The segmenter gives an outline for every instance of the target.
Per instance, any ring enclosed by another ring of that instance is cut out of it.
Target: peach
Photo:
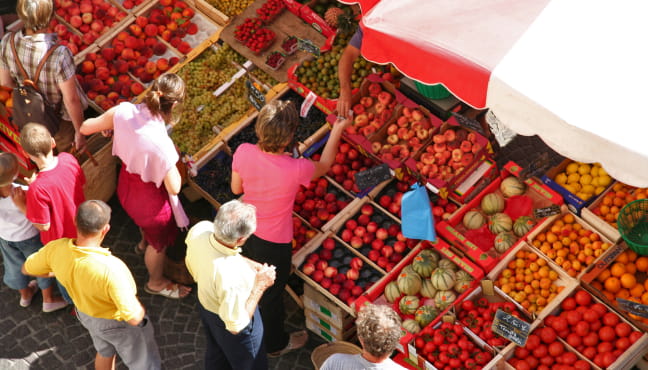
[[[81,17],[82,21],[84,24],[88,24],[92,23],[93,19],[93,17],[92,13],[83,13]]]
[[[106,59],[102,58],[96,58],[95,63],[94,61],[95,67],[107,67],[108,65],[108,63]]]
[[[177,37],[173,37],[170,41],[171,46],[178,48],[178,47],[182,41],[181,39]]]
[[[177,48],[180,53],[184,54],[188,54],[192,49],[189,43],[182,41],[178,46]]]
[[[134,52],[133,49],[129,48],[124,48],[121,54],[121,58],[125,60],[131,60],[135,58]]]
[[[447,129],[443,134],[448,142],[453,141],[456,139],[456,134],[454,130],[450,129]]]
[[[113,43],[113,45],[115,56],[120,55],[122,55],[121,54],[125,47],[124,43],[121,41],[117,41],[119,42]]]
[[[138,44],[137,39],[133,36],[129,36],[124,40],[124,44],[126,48],[135,49],[139,48],[138,47]]]
[[[71,17],[69,22],[71,26],[75,28],[79,28],[83,23],[83,22],[82,18],[78,15],[75,15]]]
[[[131,34],[136,37],[141,35],[142,33],[142,29],[139,25],[135,24],[131,24],[128,28]]]
[[[120,31],[122,32],[119,32],[113,41],[113,45],[115,41],[116,40],[120,41],[124,41],[130,36],[127,32],[123,31]]]
[[[108,68],[106,67],[97,67],[95,73],[98,79],[105,80],[107,80],[110,76],[110,72]]]
[[[470,141],[466,140],[465,140],[461,142],[460,147],[461,150],[466,153],[471,152],[472,148],[472,144]]]
[[[198,26],[194,23],[188,23],[190,24],[186,27],[187,33],[187,34],[192,35],[196,34],[198,31]]]
[[[152,61],[147,61],[145,65],[144,66],[144,70],[147,72],[145,73],[154,74],[157,69],[157,67],[156,62]]]
[[[452,152],[452,157],[453,161],[460,161],[463,155],[463,151],[460,149],[454,149]]]
[[[88,91],[86,94],[87,96],[90,100],[94,100],[94,98],[99,94],[95,91]]]
[[[138,77],[142,82],[147,83],[152,81],[154,77],[153,78],[153,74],[149,73],[144,70],[142,73],[138,74]]]
[[[161,38],[167,42],[171,42],[170,41],[172,37],[172,32],[169,30],[167,29],[160,33]]]
[[[171,57],[169,60],[169,65],[172,66],[173,66],[179,62],[179,58],[177,57]]]
[[[99,103],[100,108],[104,110],[105,111],[109,109],[113,106],[115,105],[113,101],[108,99],[105,99],[100,105]]]
[[[163,72],[169,69],[169,67],[170,67],[167,59],[165,58],[161,58],[156,61],[156,66],[158,71],[162,71]]]
[[[151,58],[154,54],[153,49],[149,47],[145,47],[140,50],[141,55],[147,58]]]
[[[91,30],[96,31],[94,32],[99,32],[103,31],[104,27],[104,26],[103,22],[99,19],[97,19],[93,21],[90,26]]]
[[[147,24],[144,28],[144,33],[148,36],[152,37],[156,36],[158,32],[158,28],[156,25],[152,24]]]
[[[96,102],[94,103],[101,104],[106,98],[106,96],[101,94],[100,94],[96,96],[94,100]]]
[[[402,128],[407,127],[409,124],[408,118],[404,116],[400,116],[397,120],[397,125]]]
[[[95,66],[93,62],[91,61],[87,61],[87,60],[81,63],[81,72],[85,74],[93,73],[95,69]]]
[[[153,47],[153,53],[156,55],[162,55],[166,52],[167,48],[163,43],[158,43],[154,46]]]
[[[144,89],[143,85],[138,82],[134,82],[130,87],[131,93],[136,96],[140,95],[145,89]]]
[[[105,60],[110,61],[114,60],[115,56],[115,49],[108,47],[101,49],[101,54]]]
[[[143,16],[137,16],[135,22],[140,28],[144,28],[145,26],[149,24],[149,22],[147,18]]]

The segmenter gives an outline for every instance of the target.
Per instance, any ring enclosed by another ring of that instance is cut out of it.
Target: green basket
[[[621,235],[631,249],[641,255],[648,255],[648,199],[640,199],[629,203],[620,210],[617,222],[618,228]]]
[[[417,81],[414,81],[416,87],[419,93],[420,93],[426,97],[432,99],[444,99],[452,95],[444,86],[440,84],[430,85],[424,84]]]

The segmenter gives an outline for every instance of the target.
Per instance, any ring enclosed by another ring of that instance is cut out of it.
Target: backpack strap
[[[36,90],[39,90],[37,83],[41,72],[44,65],[51,55],[59,45],[57,42],[53,47],[49,48],[45,55],[41,60],[37,67],[34,79],[30,79],[26,71],[17,54],[15,46],[15,32],[10,37],[10,42],[15,61],[20,70],[24,80],[27,80],[31,82]]]

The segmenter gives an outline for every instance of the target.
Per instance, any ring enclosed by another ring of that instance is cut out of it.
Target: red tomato
[[[603,316],[602,320],[604,325],[614,327],[619,321],[619,316],[611,312],[606,312]]]
[[[555,361],[553,357],[547,356],[540,358],[540,359],[541,364],[548,365],[546,366],[552,367]]]
[[[551,327],[557,332],[559,332],[567,330],[569,326],[567,319],[563,317],[558,317],[552,321],[552,323]]]
[[[576,307],[576,300],[573,298],[575,297],[567,297],[569,298],[565,298],[561,304],[561,308],[566,311],[575,309]]]
[[[574,332],[580,336],[583,337],[589,333],[589,327],[590,327],[589,323],[584,321],[580,321],[580,322],[576,324],[574,328]]]
[[[624,337],[616,340],[615,345],[616,348],[622,351],[624,351],[632,345],[630,338]]]
[[[424,344],[423,350],[424,354],[428,354],[433,352],[436,348],[436,346],[434,342],[431,341]]]
[[[569,333],[571,334],[567,335],[566,340],[569,345],[575,348],[579,347],[582,343],[582,337],[575,333]]]
[[[583,314],[583,320],[588,321],[586,322],[592,323],[599,320],[599,316],[598,312],[592,309],[588,309],[590,310],[586,310]]]
[[[548,352],[547,347],[545,344],[540,344],[532,351],[532,355],[537,358],[540,359],[546,356]]]
[[[539,361],[536,357],[530,356],[525,359],[525,360],[532,368],[536,368],[539,364]]]
[[[527,348],[523,347],[516,347],[514,353],[516,358],[521,359],[525,359],[529,356],[530,352]]]
[[[603,367],[606,368],[613,364],[617,357],[613,353],[609,352],[607,352],[602,354],[602,359]]]
[[[569,324],[569,325],[575,326],[578,322],[582,320],[582,314],[575,310],[571,310],[573,311],[567,311],[566,318]]]
[[[596,348],[592,347],[586,347],[584,350],[580,351],[586,358],[590,359],[590,360],[594,358],[594,357],[597,353]]]
[[[615,327],[615,331],[617,336],[620,337],[627,337],[631,334],[632,330],[632,328],[628,323],[624,322],[619,322]]]
[[[579,306],[589,306],[591,302],[591,298],[590,294],[582,290],[578,290],[574,296],[574,298],[576,302]]]
[[[530,370],[533,368],[524,360],[519,360],[515,365],[515,369],[518,370]]]
[[[415,347],[418,349],[422,349],[424,347],[425,343],[425,342],[422,337],[417,337],[415,341]]]
[[[549,316],[545,318],[544,323],[547,326],[552,326],[553,322],[557,317],[555,316]]]
[[[600,316],[602,316],[609,312],[609,311],[604,304],[600,303],[595,303],[591,305],[590,308],[591,309],[595,310],[599,315]]]
[[[596,320],[598,321],[592,322],[590,324],[590,331],[597,332],[603,325],[601,320]]]
[[[571,352],[566,352],[562,354],[563,362],[563,363],[567,365],[572,365],[578,360],[578,356],[575,353]]]
[[[587,361],[583,360],[577,360],[573,365],[574,369],[579,370],[590,370],[591,368],[590,364]]]
[[[596,348],[598,353],[603,353],[612,352],[615,348],[613,342],[603,341],[601,343],[600,341]]]
[[[462,310],[469,311],[473,309],[474,309],[475,305],[473,301],[469,300],[464,300],[461,305]]]
[[[590,332],[585,336],[584,336],[582,340],[584,345],[589,347],[593,347],[597,345],[599,341],[599,340],[598,336],[596,332]]]
[[[548,348],[548,352],[550,356],[556,357],[561,355],[564,351],[564,347],[562,343],[557,341],[550,344],[549,344]]]
[[[593,359],[594,364],[601,368],[605,368],[605,366],[603,362],[603,354],[599,353],[597,353]]]
[[[642,337],[643,334],[641,332],[637,331],[634,331],[630,334],[629,338],[631,343],[635,343],[638,339]],[[616,327],[615,330],[616,332]],[[618,336],[618,331],[617,334]]]
[[[538,335],[532,334],[528,336],[526,344],[526,348],[532,351],[536,348],[537,348],[540,343],[540,338]]]
[[[549,344],[555,341],[557,336],[555,331],[553,328],[549,327],[545,327],[541,329],[540,330],[540,337],[543,343]]]
[[[462,366],[462,362],[457,358],[451,358],[448,364],[451,368],[455,368],[456,369],[461,367]]]
[[[542,364],[538,366],[537,369],[540,370],[550,370],[549,366]]]
[[[616,337],[615,329],[609,326],[602,326],[598,331],[598,335],[601,341],[610,342],[612,342]]]

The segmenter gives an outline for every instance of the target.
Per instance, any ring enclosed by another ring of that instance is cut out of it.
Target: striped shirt
[[[75,77],[75,69],[74,60],[71,52],[67,47],[59,46],[52,54],[43,67],[38,83],[39,90],[44,93],[49,103],[56,106],[60,104],[62,118],[69,121],[70,117],[62,103],[62,95],[59,84]],[[49,48],[57,42],[57,35],[53,33],[40,33],[32,35],[24,35],[20,30],[15,37],[16,53],[29,77],[33,79],[39,62],[45,55]],[[9,70],[16,85],[20,85],[24,79],[16,62],[12,51],[9,37],[15,34],[7,33],[0,43],[0,69]],[[86,96],[77,82],[77,89],[82,105],[82,111],[87,105]]]

